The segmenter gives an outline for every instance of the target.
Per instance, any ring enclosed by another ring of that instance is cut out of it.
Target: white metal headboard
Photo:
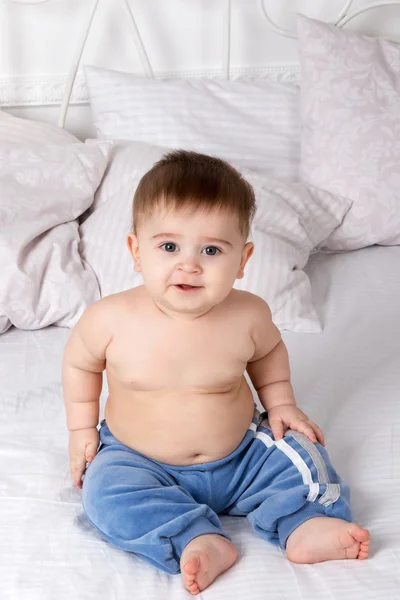
[[[350,10],[355,0],[347,0],[336,19],[331,23],[339,27],[343,27],[351,21],[362,14],[378,8],[381,8],[393,5],[399,5],[399,0],[393,0],[372,2],[365,6],[352,11]],[[270,17],[266,7],[266,0],[260,0],[262,11],[271,29],[280,35],[294,39],[297,38],[297,34],[281,27],[276,24]]]
[[[100,0],[93,0],[85,22],[66,82],[57,125],[64,128],[71,96],[78,70],[87,42],[98,7]],[[352,10],[353,0],[346,0],[345,4],[332,24],[343,27],[360,15],[369,11],[384,7],[400,5],[400,0],[374,1],[369,3],[365,6]],[[123,0],[125,8],[131,24],[134,42],[140,59],[144,75],[148,77],[154,77],[154,72],[147,53],[133,12],[128,0]],[[224,7],[224,20],[225,28],[222,60],[224,76],[229,79],[231,70],[231,32],[232,0],[220,0]],[[290,38],[297,38],[296,33],[279,26],[271,17],[267,5],[268,0],[254,0],[259,2],[261,11],[271,30],[280,35]],[[20,4],[41,4],[55,0],[11,0]]]

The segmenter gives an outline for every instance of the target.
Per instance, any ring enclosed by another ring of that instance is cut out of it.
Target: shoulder
[[[272,322],[272,316],[270,308],[267,302],[260,297],[252,293],[245,291],[233,289],[230,296],[230,300],[232,304],[245,310],[251,319],[251,317],[260,318]]]
[[[90,305],[86,310],[81,319],[90,320],[102,320],[106,319],[106,322],[110,324],[117,319],[121,314],[120,310],[131,310],[140,303],[143,296],[142,288],[145,286],[140,286],[140,287],[106,296]]]
[[[236,290],[231,300],[244,309],[242,314],[247,326],[247,330],[254,345],[254,354],[251,360],[253,361],[268,354],[281,340],[280,332],[273,322],[271,310],[267,302],[260,297],[248,292]]]
[[[129,312],[132,312],[140,301],[141,293],[139,288],[125,291],[107,296],[93,303],[87,308],[74,328],[72,333],[76,336],[79,336],[86,345],[97,344],[108,345],[115,333],[121,327],[121,320],[125,323]]]

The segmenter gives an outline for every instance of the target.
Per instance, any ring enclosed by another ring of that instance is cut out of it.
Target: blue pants
[[[352,521],[349,503],[349,489],[340,479],[332,467],[325,449],[296,431],[288,431],[283,440],[275,441],[266,419],[255,410],[253,421],[239,446],[228,456],[217,461],[186,466],[175,466],[152,460],[122,444],[113,436],[103,420],[100,431],[100,450],[86,472],[83,484],[83,505],[88,518],[104,538],[118,548],[138,554],[167,573],[180,573],[180,558],[184,548],[192,539],[203,534],[219,534],[228,538],[217,515],[247,516],[255,531],[265,539],[284,548],[288,537],[300,524],[313,517],[326,516]]]

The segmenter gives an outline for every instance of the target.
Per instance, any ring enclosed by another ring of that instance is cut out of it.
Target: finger
[[[71,476],[75,484],[80,488],[82,484],[82,476],[85,470],[86,466],[86,460],[85,456],[75,456],[71,457],[71,461],[70,466]]]
[[[71,473],[73,481],[78,488],[82,488],[82,478],[84,471],[75,471]]]
[[[317,437],[314,431],[314,430],[310,424],[306,422],[299,422],[293,427],[292,425],[292,429],[296,430],[302,433],[308,437],[313,443],[317,443]]]
[[[79,470],[72,470],[71,468],[71,477],[76,486],[80,488],[82,487],[82,480],[83,472],[85,471]]]
[[[85,456],[86,462],[92,462],[97,452],[97,444],[91,443],[90,445],[89,443],[85,450]]]
[[[312,423],[312,426],[313,428],[319,443],[324,446],[325,446],[325,440],[324,435],[322,431],[319,426],[314,423]]]
[[[272,432],[274,436],[275,440],[279,440],[283,438],[285,429],[284,426],[283,422],[280,420],[274,420],[269,422]]]

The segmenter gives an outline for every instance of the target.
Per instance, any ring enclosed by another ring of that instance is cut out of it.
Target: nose
[[[187,255],[178,263],[178,268],[186,273],[197,274],[201,273],[202,269],[198,261],[198,257],[191,255]]]

